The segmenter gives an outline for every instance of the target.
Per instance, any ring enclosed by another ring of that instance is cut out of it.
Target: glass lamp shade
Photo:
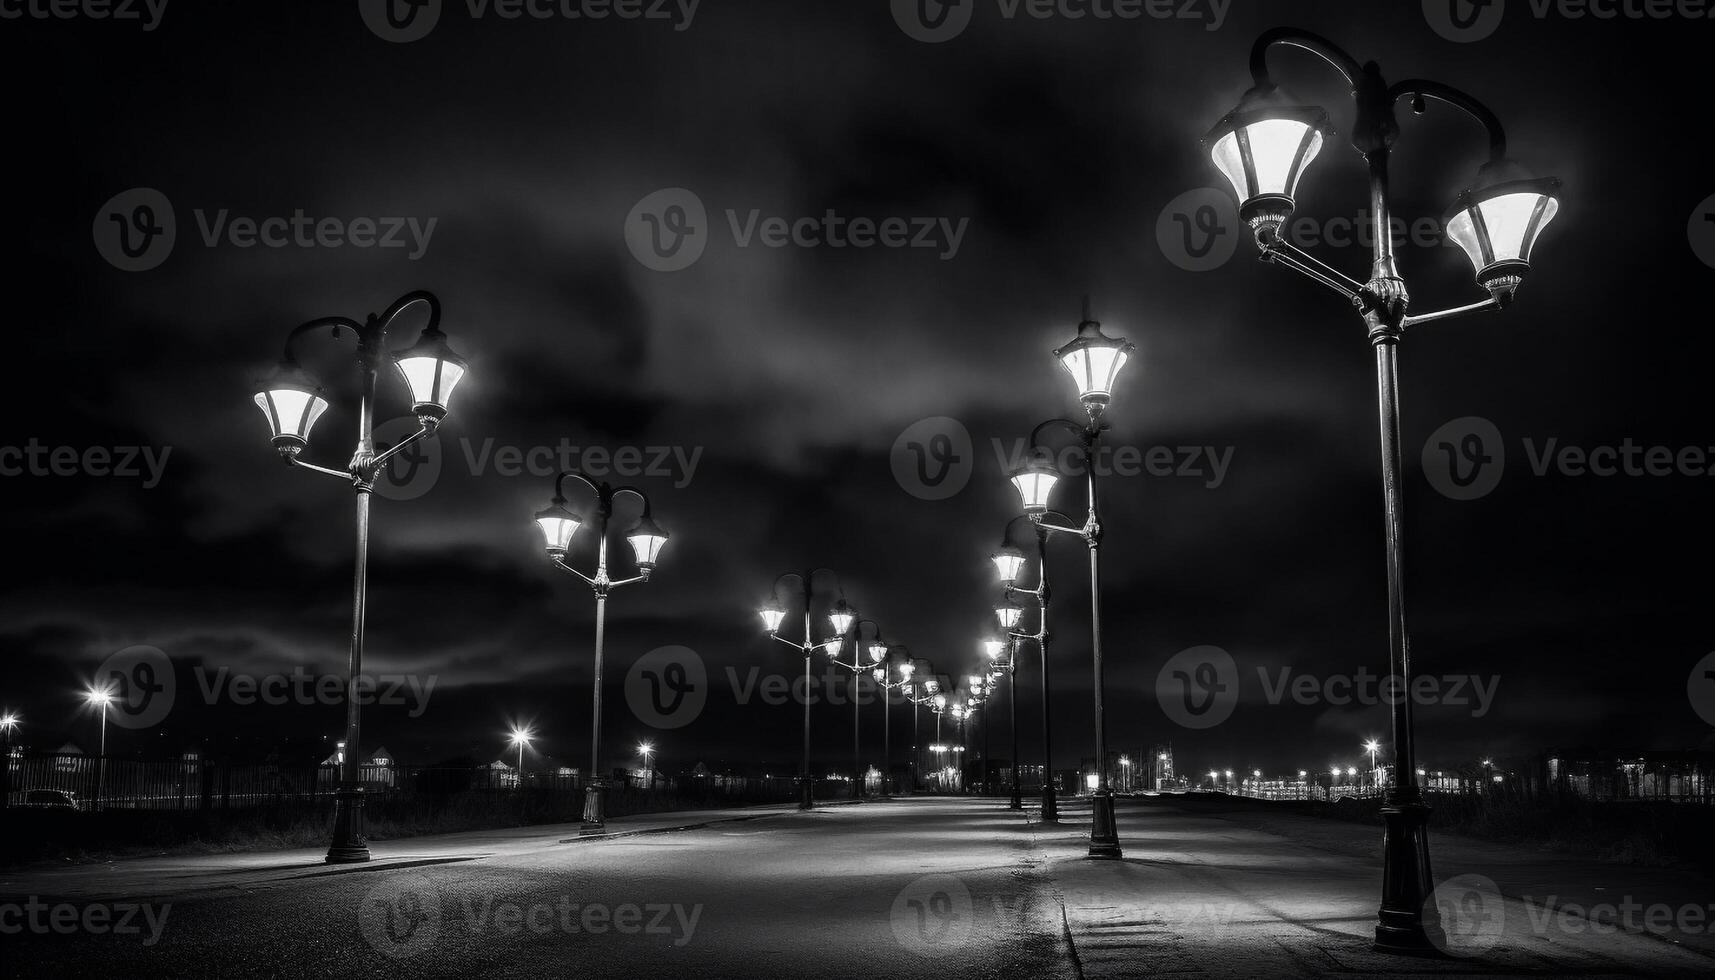
[[[836,635],[843,636],[848,632],[855,617],[853,611],[841,601],[829,615],[829,621]]]
[[[269,422],[273,446],[283,454],[296,454],[306,447],[311,429],[329,404],[311,378],[295,363],[287,362],[280,365],[275,374],[253,397]]]
[[[871,671],[872,678],[878,683],[886,683],[886,670],[881,668],[876,668]]]
[[[1019,623],[1022,613],[1021,608],[1009,602],[998,606],[994,610],[1001,628],[1005,630],[1011,630]]]
[[[395,362],[409,387],[415,413],[420,419],[438,422],[446,415],[451,394],[466,372],[468,364],[447,345],[445,335],[435,328],[425,330],[415,345],[395,355]]]
[[[1459,245],[1472,263],[1477,281],[1499,301],[1509,302],[1529,268],[1530,254],[1538,236],[1559,211],[1556,193],[1561,183],[1557,178],[1503,180],[1463,192],[1450,210],[1446,223],[1447,235]]]
[[[1024,512],[1029,515],[1038,516],[1047,512],[1052,491],[1061,476],[1047,458],[1037,458],[1010,476],[1010,480],[1019,494]]]
[[[1011,546],[1004,546],[990,557],[1000,574],[1003,581],[1010,584],[1017,579],[1025,562],[1025,558],[1021,550]]]
[[[668,534],[647,513],[627,532],[626,537],[632,548],[637,565],[645,571],[651,571],[657,566],[660,553],[668,539]]]
[[[1298,105],[1258,105],[1256,100],[1248,97],[1239,107],[1225,116],[1204,139],[1214,163],[1232,185],[1240,201],[1239,215],[1250,227],[1259,244],[1265,244],[1292,213],[1297,184],[1331,132],[1325,111],[1317,107]]]
[[[1054,353],[1078,386],[1080,399],[1091,412],[1099,412],[1110,402],[1115,379],[1135,351],[1135,346],[1122,338],[1112,338],[1102,334],[1098,321],[1086,320],[1079,325],[1078,336]]]
[[[924,682],[924,686],[926,691],[933,695],[937,693],[939,688],[938,681],[932,678]]]
[[[982,648],[986,657],[991,660],[998,659],[1004,651],[1006,645],[1004,641],[997,638],[990,637],[981,641]]]
[[[778,631],[786,611],[774,602],[761,608],[759,612],[768,633],[774,633]]]
[[[876,642],[868,645],[868,652],[870,659],[874,662],[879,663],[887,658],[888,649],[885,643]]]
[[[565,499],[557,498],[549,506],[535,515],[535,520],[543,535],[547,552],[551,558],[559,559],[564,557],[568,550],[570,541],[582,523],[582,519],[565,507]]]
[[[947,698],[941,694],[936,694],[933,699],[933,703],[937,711],[945,708],[947,704]]]
[[[915,671],[915,667],[911,662],[906,662],[899,665],[898,669],[902,679],[909,680],[913,675]]]

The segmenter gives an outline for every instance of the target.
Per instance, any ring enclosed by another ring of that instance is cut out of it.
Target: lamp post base
[[[605,832],[605,787],[598,783],[594,783],[586,787],[585,801],[581,834],[596,834]]]
[[[1440,956],[1446,948],[1431,890],[1432,877],[1427,846],[1426,824],[1428,809],[1414,794],[1403,796],[1392,796],[1383,807],[1384,843],[1383,894],[1375,930],[1374,948],[1380,951],[1409,955]]]
[[[802,811],[814,809],[813,785],[808,779],[802,780],[800,797],[798,809]]]
[[[1098,790],[1092,796],[1092,828],[1088,855],[1093,858],[1118,858],[1123,856],[1118,837],[1113,797],[1110,790]]]
[[[338,864],[367,862],[371,857],[363,831],[364,790],[359,786],[344,785],[336,793],[336,810],[332,840],[324,863]]]
[[[1058,823],[1057,800],[1053,785],[1049,784],[1044,786],[1042,793],[1042,798],[1040,820],[1044,823]]]

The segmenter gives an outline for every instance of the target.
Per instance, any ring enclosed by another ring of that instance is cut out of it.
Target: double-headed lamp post
[[[804,681],[803,702],[801,784],[799,809],[808,810],[814,807],[814,791],[810,768],[810,711],[813,650],[842,641],[856,617],[846,605],[836,575],[827,568],[815,568],[802,573],[788,572],[778,577],[773,586],[770,599],[759,611],[767,632],[776,640],[800,651],[804,659]],[[833,578],[837,602],[829,618],[834,635],[831,639],[813,641],[812,612],[817,575]],[[803,640],[796,642],[785,640],[778,632],[787,611],[780,600],[780,585],[789,579],[797,581],[802,594]]]
[[[983,652],[990,664],[990,677],[1003,672],[1007,678],[1009,721],[1009,732],[1011,743],[1011,787],[1009,809],[1022,810],[1022,800],[1019,773],[1019,749],[1016,719],[1017,698],[1016,685],[1017,655],[1017,640],[1009,631],[1005,640],[995,637],[985,638],[982,643]]]
[[[851,797],[858,800],[863,794],[863,768],[861,759],[860,710],[860,683],[863,674],[886,656],[886,646],[881,640],[879,626],[871,620],[855,618],[857,612],[842,601],[837,604],[831,618],[838,632],[838,638],[825,646],[832,664],[851,673],[851,696],[853,712],[852,736],[853,740],[853,779]],[[853,645],[852,661],[846,662],[838,659],[844,644],[843,639],[848,630],[852,633]],[[861,640],[865,623],[872,627],[872,640],[867,645]],[[867,658],[861,651],[868,649]]]
[[[1048,612],[1051,593],[1047,574],[1046,551],[1048,532],[1029,515],[1020,515],[1005,525],[1001,547],[990,557],[1001,577],[1005,601],[995,610],[1002,628],[1014,643],[1025,640],[1035,642],[1040,657],[1043,734],[1043,773],[1040,820],[1045,823],[1057,823],[1057,800],[1053,771],[1050,698],[1050,681],[1048,667]],[[1011,544],[1015,525],[1021,521],[1029,521],[1032,528],[1036,554],[1037,586],[1030,590],[1015,584],[1028,561],[1024,552]],[[1016,628],[1020,619],[1012,598],[1020,595],[1030,597],[1037,610],[1036,631],[1028,633]],[[1044,511],[1044,515],[1070,525],[1071,520],[1055,512]],[[1011,659],[1016,662],[1016,646]]]
[[[350,482],[357,498],[352,627],[346,691],[347,710],[345,739],[332,840],[325,860],[329,863],[367,862],[370,855],[363,832],[359,684],[365,628],[370,498],[377,478],[389,459],[437,431],[447,412],[451,393],[466,373],[467,363],[449,348],[440,329],[440,302],[427,291],[414,291],[398,299],[381,314],[368,315],[363,323],[343,317],[326,317],[304,323],[289,333],[281,365],[253,398],[269,423],[273,446],[286,464]],[[349,333],[356,344],[359,395],[356,448],[344,470],[307,463],[299,457],[307,447],[311,429],[329,405],[321,389],[299,363],[297,346],[308,334],[325,332],[338,339]],[[396,445],[378,453],[374,438],[374,415],[379,371],[383,362],[393,363],[407,386],[419,430]],[[419,303],[428,307],[428,322],[416,345],[398,352],[387,348],[388,329],[407,309]]]
[[[926,663],[919,667],[914,661],[908,661],[900,668],[908,679],[921,675],[923,680],[912,680],[902,691],[912,704],[912,724],[913,728],[911,764],[912,792],[920,787],[920,765],[921,751],[919,743],[920,733],[918,707],[926,702],[932,704],[939,695],[939,683],[933,676],[933,668]]]
[[[1121,856],[1112,792],[1107,780],[1100,572],[1100,551],[1104,530],[1100,520],[1095,475],[1098,438],[1107,427],[1103,417],[1110,400],[1115,379],[1136,348],[1128,341],[1103,335],[1098,322],[1090,318],[1086,300],[1084,318],[1079,325],[1077,337],[1054,353],[1077,384],[1087,419],[1083,424],[1059,418],[1042,423],[1032,432],[1029,442],[1032,457],[1010,479],[1020,495],[1025,515],[1031,517],[1041,530],[1075,536],[1087,544],[1090,575],[1094,718],[1098,782],[1092,796],[1092,827],[1088,854],[1092,857],[1117,858]],[[1050,520],[1049,498],[1061,475],[1041,446],[1040,438],[1048,428],[1066,428],[1080,439],[1088,513],[1081,527]]]
[[[1326,38],[1285,27],[1262,34],[1249,56],[1253,84],[1241,101],[1206,137],[1214,163],[1232,184],[1240,200],[1239,216],[1249,225],[1264,259],[1306,275],[1346,299],[1361,317],[1376,360],[1383,484],[1391,673],[1410,687],[1410,659],[1403,593],[1401,460],[1397,352],[1404,331],[1422,324],[1508,306],[1528,271],[1534,242],[1558,211],[1558,179],[1533,177],[1507,157],[1505,133],[1494,113],[1470,95],[1437,82],[1414,78],[1389,85],[1375,62],[1361,63]],[[1399,133],[1393,107],[1403,99],[1419,114],[1430,99],[1461,109],[1485,128],[1491,153],[1470,187],[1458,196],[1447,215],[1446,231],[1472,262],[1478,284],[1490,294],[1487,300],[1418,315],[1408,315],[1409,293],[1394,256],[1388,171],[1391,148]],[[1293,211],[1298,181],[1330,133],[1323,109],[1298,103],[1272,82],[1267,61],[1268,51],[1278,44],[1310,51],[1337,70],[1349,85],[1357,108],[1351,143],[1367,163],[1373,245],[1372,264],[1365,282],[1349,277],[1286,241],[1279,232]],[[1432,880],[1425,830],[1426,810],[1416,778],[1410,701],[1398,698],[1392,710],[1396,778],[1384,806],[1384,871],[1375,945],[1383,951],[1432,952],[1439,926],[1424,910]]]
[[[882,642],[878,636],[868,647],[872,664],[871,675],[881,693],[884,709],[884,747],[882,797],[892,796],[893,780],[891,766],[890,720],[892,692],[898,689],[905,697],[911,698],[912,682],[915,666],[909,658],[908,650],[902,645],[891,646]],[[888,680],[888,664],[894,650],[899,650],[906,658],[897,665],[899,680],[893,681]],[[912,697],[914,709],[916,700]]]
[[[603,482],[594,482],[573,470],[560,473],[555,481],[555,495],[547,507],[535,515],[535,521],[543,536],[545,551],[555,566],[586,583],[596,598],[595,643],[594,647],[590,771],[586,784],[582,833],[599,833],[605,828],[605,786],[601,765],[602,699],[606,604],[612,589],[649,580],[669,535],[652,518],[650,501],[643,491],[629,486],[614,488]],[[632,549],[638,574],[618,580],[609,577],[608,531],[616,498],[632,495],[643,504],[639,519],[624,534]],[[597,540],[597,563],[594,575],[586,574],[567,563],[568,552],[576,532],[589,523]],[[595,496],[595,508],[587,517],[569,508],[564,487],[568,479],[583,483]]]

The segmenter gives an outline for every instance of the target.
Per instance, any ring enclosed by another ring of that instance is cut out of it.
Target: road
[[[1495,897],[1489,930],[1459,932],[1461,958],[1426,960],[1382,956],[1368,949],[1379,875],[1372,828],[1193,801],[1127,802],[1119,809],[1126,859],[1094,862],[1081,857],[1083,807],[1069,805],[1066,824],[1048,828],[988,800],[914,799],[797,813],[776,808],[689,829],[669,830],[705,815],[637,823],[638,835],[564,844],[552,827],[378,844],[372,865],[329,869],[312,852],[162,860],[0,874],[0,929],[29,915],[25,930],[1,937],[5,976],[50,977],[753,977],[1044,977],[1407,975],[1709,976],[1715,958],[1652,936],[1581,929],[1515,897]],[[1475,861],[1511,891],[1514,871],[1564,879],[1573,890],[1588,887],[1589,862],[1541,865],[1533,856],[1497,870],[1494,856],[1442,841],[1437,873],[1466,875]],[[90,915],[129,918],[134,931],[120,936]]]

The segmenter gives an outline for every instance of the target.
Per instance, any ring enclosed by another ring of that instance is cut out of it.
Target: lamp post
[[[517,747],[518,753],[517,771],[518,775],[518,787],[521,792],[524,785],[524,753],[525,749],[533,737],[531,730],[527,728],[514,728],[510,735],[510,741]]]
[[[872,676],[881,692],[884,709],[884,734],[883,797],[891,797],[893,784],[891,765],[891,710],[892,692],[897,690],[913,702],[915,720],[915,700],[912,696],[912,679],[916,668],[910,659],[907,648],[902,645],[890,646],[881,642],[878,636],[868,649],[873,665]],[[900,677],[898,681],[889,682],[887,666],[895,649],[905,654],[905,658],[897,667]],[[915,750],[915,729],[912,743]]]
[[[1240,199],[1239,215],[1250,227],[1264,259],[1306,275],[1349,301],[1363,320],[1376,362],[1385,528],[1390,671],[1409,688],[1411,676],[1403,591],[1401,462],[1397,352],[1403,333],[1414,326],[1509,306],[1527,271],[1534,241],[1558,211],[1557,178],[1534,178],[1507,158],[1505,133],[1493,112],[1468,94],[1432,80],[1410,79],[1389,86],[1375,62],[1363,64],[1330,41],[1308,32],[1282,27],[1259,36],[1249,56],[1254,86],[1206,137],[1215,164],[1232,183]],[[1403,98],[1420,114],[1429,98],[1465,111],[1487,130],[1490,158],[1450,209],[1445,229],[1473,263],[1476,280],[1490,295],[1486,301],[1408,316],[1409,293],[1396,263],[1392,238],[1388,163],[1399,130],[1393,107]],[[1284,240],[1278,232],[1292,212],[1297,182],[1329,133],[1326,114],[1320,108],[1296,104],[1269,76],[1266,53],[1277,44],[1310,51],[1335,68],[1350,86],[1357,109],[1351,144],[1367,162],[1373,241],[1372,263],[1367,281],[1354,280]],[[1410,699],[1401,698],[1391,707],[1397,777],[1384,803],[1383,885],[1374,943],[1378,949],[1406,953],[1432,953],[1440,926],[1424,912],[1432,881],[1425,827],[1426,809],[1416,779]]]
[[[1363,747],[1369,754],[1371,763],[1372,793],[1379,793],[1380,786],[1379,773],[1377,766],[1377,758],[1380,748],[1379,740],[1374,739],[1365,740]]]
[[[1048,611],[1051,591],[1047,574],[1046,553],[1048,531],[1026,514],[1011,519],[1003,530],[1002,545],[991,557],[1000,575],[1006,603],[996,610],[1005,634],[1013,641],[1029,640],[1037,645],[1042,672],[1043,776],[1040,819],[1044,823],[1057,823],[1057,798],[1053,773],[1051,729],[1050,686],[1048,667]],[[1030,521],[1036,550],[1037,586],[1030,590],[1015,584],[1027,560],[1024,552],[1011,544],[1013,530],[1018,521]],[[1018,595],[1029,596],[1037,608],[1036,632],[1027,633],[1014,629],[1019,619],[1001,611],[1011,607],[1011,598]],[[1045,513],[1069,524],[1071,520],[1055,512]],[[1003,622],[1010,617],[1013,623]],[[1012,658],[1016,662],[1016,649]]]
[[[353,618],[346,690],[347,712],[345,739],[348,749],[342,760],[332,840],[325,860],[329,863],[354,863],[370,859],[361,819],[364,802],[360,773],[360,700],[358,691],[365,629],[370,498],[376,481],[387,460],[434,433],[445,416],[452,391],[466,373],[467,363],[449,348],[439,326],[442,311],[434,294],[417,290],[398,299],[381,314],[367,316],[363,323],[342,317],[325,317],[302,324],[289,334],[280,366],[253,398],[269,423],[273,446],[286,464],[350,482],[356,494]],[[297,345],[309,334],[323,331],[337,339],[349,332],[356,342],[359,390],[357,443],[345,470],[313,465],[301,459],[312,427],[330,404],[297,358]],[[374,415],[379,369],[384,360],[394,363],[407,386],[419,430],[391,448],[377,454],[374,438]],[[420,302],[428,308],[428,323],[415,346],[396,352],[387,347],[388,330],[404,311]]]
[[[1009,809],[1022,810],[1021,783],[1019,773],[1019,757],[1018,734],[1016,719],[1017,697],[1016,685],[1017,655],[1017,640],[1009,630],[1005,641],[996,637],[985,638],[982,642],[983,651],[991,665],[991,677],[998,671],[1003,672],[1007,678],[1009,721],[1009,734],[1011,742],[1011,787]]]
[[[988,701],[993,692],[994,682],[987,674],[975,674],[968,678],[972,693],[971,706],[973,710],[978,708],[982,709],[979,718],[982,732],[980,782],[979,795],[990,796],[990,778],[989,725],[987,711]]]
[[[1103,417],[1111,398],[1113,383],[1135,349],[1128,341],[1103,335],[1098,322],[1090,318],[1087,298],[1077,337],[1054,353],[1078,386],[1087,421],[1082,424],[1056,417],[1041,424],[1030,435],[1031,459],[1010,477],[1021,498],[1023,509],[1041,531],[1069,534],[1085,542],[1089,557],[1094,708],[1098,784],[1092,794],[1092,823],[1089,857],[1121,858],[1112,793],[1107,780],[1100,572],[1100,551],[1104,530],[1100,520],[1095,477],[1095,465],[1100,435],[1108,427]],[[1049,498],[1061,475],[1041,447],[1040,437],[1049,428],[1064,428],[1080,439],[1088,513],[1081,527],[1050,521]]]
[[[105,740],[108,716],[108,707],[115,697],[110,688],[100,687],[93,687],[85,693],[86,704],[99,705],[100,711],[99,742],[96,787],[94,805],[98,808],[102,807],[104,792],[106,754],[105,749]]]
[[[844,608],[843,593],[833,572],[825,568],[815,568],[802,573],[788,572],[778,577],[771,590],[771,598],[759,611],[767,631],[776,640],[800,651],[804,659],[803,749],[800,778],[801,782],[799,809],[808,810],[814,807],[814,796],[810,770],[810,721],[811,655],[813,650],[842,639],[851,621],[835,617],[849,617],[850,613]],[[834,577],[840,604],[829,618],[836,634],[831,640],[812,641],[812,608],[815,591],[815,581],[818,574]],[[803,640],[795,643],[780,637],[778,631],[786,611],[779,599],[780,584],[789,579],[797,581],[803,596]]]
[[[856,619],[856,611],[847,606],[843,599],[838,602],[830,616],[837,638],[825,646],[833,665],[849,671],[851,675],[853,758],[853,775],[851,798],[856,800],[862,796],[863,780],[863,767],[861,761],[860,710],[860,683],[863,673],[871,669],[872,661],[866,663],[861,653],[863,627],[866,623],[874,629],[872,646],[881,644],[879,628],[873,621]],[[839,660],[844,636],[849,630],[853,635],[853,659],[850,663]],[[885,657],[885,645],[879,647]]]
[[[669,535],[653,520],[650,500],[642,490],[628,486],[614,488],[603,482],[595,482],[575,471],[564,471],[556,477],[554,498],[534,519],[542,534],[546,553],[555,566],[589,585],[596,599],[593,669],[590,774],[585,786],[585,802],[581,833],[594,834],[605,830],[605,781],[601,764],[605,614],[609,594],[616,588],[649,581]],[[634,496],[643,506],[638,520],[624,534],[632,548],[638,575],[616,580],[609,575],[608,531],[616,498]],[[566,562],[573,537],[584,524],[590,524],[596,539],[597,560],[594,575],[586,574]],[[584,484],[595,496],[595,507],[588,517],[570,509],[564,492],[567,479]]]
[[[14,735],[20,725],[20,718],[15,712],[7,711],[0,715],[0,729],[5,735],[5,746],[4,767],[0,769],[0,809],[9,806],[12,777]]]
[[[652,759],[655,749],[651,742],[643,742],[638,744],[638,751],[644,762],[644,768],[648,775],[648,791],[652,793],[655,779]]]
[[[918,708],[922,703],[932,703],[938,695],[939,683],[933,676],[928,676],[920,682],[914,681],[904,688],[904,692],[912,704],[912,721],[913,725],[911,767],[913,793],[920,787],[920,768],[921,750],[919,746],[920,730]],[[912,668],[907,677],[917,674],[932,675],[933,669],[926,663],[920,668],[910,661],[900,667],[903,673],[906,668]]]

